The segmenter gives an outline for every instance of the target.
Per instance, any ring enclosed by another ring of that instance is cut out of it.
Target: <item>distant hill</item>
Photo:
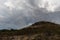
[[[12,30],[14,29],[10,30],[2,30],[0,31],[0,35],[7,35],[9,36],[14,35],[22,35],[20,36],[25,35],[27,35],[27,36],[33,38],[30,40],[60,40],[60,25],[50,22],[42,21],[38,22],[37,22],[28,27],[18,30]],[[28,39],[29,39],[29,38],[28,37]],[[24,37],[25,37],[25,36],[24,36]]]
[[[11,32],[8,34],[12,33],[13,34],[14,32],[16,36],[17,32],[19,36],[20,35],[29,34],[27,35],[34,34],[43,32],[50,31],[51,32],[60,34],[60,25],[50,22],[42,21],[38,22],[37,22],[33,24],[32,25],[19,30],[15,30],[13,29],[9,30],[5,29],[4,30],[0,30],[1,33],[0,34],[4,34],[2,33],[6,32],[4,33],[8,32],[6,33]]]
[[[25,34],[32,34],[44,32],[48,32],[47,31],[55,33],[60,34],[60,25],[50,22],[40,21],[42,22],[37,22],[26,28],[21,29],[21,32]]]

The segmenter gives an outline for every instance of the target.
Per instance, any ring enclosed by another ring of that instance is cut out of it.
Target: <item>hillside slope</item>
[[[60,25],[54,23],[42,21],[41,22],[37,22],[34,24],[33,24],[30,26],[29,27],[18,30],[1,30],[0,33],[1,37],[2,35],[5,36],[3,35],[7,36],[5,35],[10,36],[23,36],[23,38],[19,40],[59,40],[60,40]],[[25,38],[26,39],[24,39],[24,38]],[[7,40],[8,40],[8,39],[7,38]],[[17,40],[18,40],[18,39],[17,38]]]
[[[60,34],[60,25],[49,22],[40,21],[42,22],[38,22],[34,24],[33,24],[30,26],[21,30],[22,33],[27,34],[31,34],[42,33],[43,31],[43,33],[47,32],[51,32],[55,33]]]

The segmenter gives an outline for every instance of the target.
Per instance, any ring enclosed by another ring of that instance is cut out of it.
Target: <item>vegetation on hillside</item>
[[[3,34],[8,35],[25,35],[23,34],[28,35],[34,34],[38,33],[36,34],[42,33],[46,33],[51,34],[49,33],[58,34],[60,35],[60,25],[49,22],[40,21],[42,22],[38,22],[34,24],[33,24],[30,26],[26,28],[24,28],[20,30],[15,30],[13,29],[9,30],[3,29],[5,30],[0,30],[0,35],[5,35]]]

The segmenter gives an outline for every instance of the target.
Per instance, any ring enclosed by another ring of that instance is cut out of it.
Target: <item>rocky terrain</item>
[[[54,23],[42,21],[41,22],[37,22],[26,28],[20,29],[21,30],[16,30],[10,29],[12,30],[5,30],[7,29],[3,30],[0,30],[0,40],[60,40],[60,25]]]

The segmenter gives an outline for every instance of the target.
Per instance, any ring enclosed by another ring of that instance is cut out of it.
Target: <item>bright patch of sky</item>
[[[46,10],[54,12],[54,11],[58,11],[56,10],[59,6],[60,8],[60,0],[39,0],[40,2],[38,4],[40,8],[46,8]]]

